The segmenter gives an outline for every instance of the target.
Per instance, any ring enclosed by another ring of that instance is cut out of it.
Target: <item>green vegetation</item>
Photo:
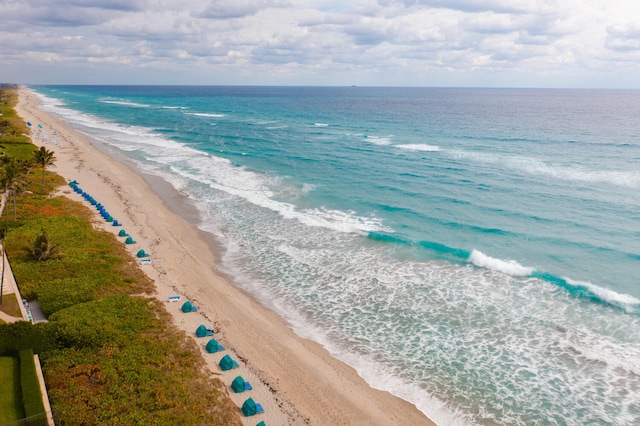
[[[19,351],[20,367],[20,378],[22,394],[22,399],[26,417],[34,416],[45,412],[38,376],[34,360],[34,354],[32,349],[24,349]]]
[[[22,403],[22,395],[20,389],[20,368],[18,358],[14,357],[0,357],[0,424],[6,424],[24,418],[25,414]]]
[[[88,207],[64,197],[48,197],[40,193],[41,177],[26,173],[26,183],[12,207],[14,220],[4,217],[7,228],[5,247],[23,297],[37,300],[50,322],[34,324],[26,322],[0,325],[0,355],[17,355],[21,349],[31,349],[40,356],[52,406],[65,425],[134,424],[240,425],[238,409],[226,395],[225,385],[219,380],[210,378],[196,344],[173,325],[163,305],[149,296],[154,292],[153,284],[114,235],[91,226],[92,216]],[[46,235],[46,247],[57,245],[64,256],[49,256],[38,261],[32,257],[29,246],[39,238],[41,244]],[[64,179],[47,171],[44,179],[53,187],[64,185]],[[7,156],[22,155],[16,144],[2,143]],[[6,98],[0,92],[0,104]]]

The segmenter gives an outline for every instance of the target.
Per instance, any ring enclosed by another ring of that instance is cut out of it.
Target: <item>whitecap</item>
[[[386,146],[391,144],[391,136],[387,137],[372,136],[368,135],[364,135],[363,137],[370,143],[375,145]]]
[[[525,277],[530,275],[534,270],[533,268],[525,267],[513,260],[503,260],[490,257],[480,251],[473,249],[468,259],[468,261],[476,266],[498,272],[504,273],[512,276]]]
[[[416,151],[435,152],[440,151],[440,147],[439,146],[424,144],[403,144],[401,145],[396,145],[397,148]]]
[[[186,115],[190,115],[195,116],[202,117],[221,118],[226,116],[225,114],[213,113],[185,113]]]
[[[121,100],[106,100],[102,99],[104,100],[99,100],[99,102],[109,104],[113,104],[127,106],[135,107],[139,108],[150,107],[150,105],[133,102]]]

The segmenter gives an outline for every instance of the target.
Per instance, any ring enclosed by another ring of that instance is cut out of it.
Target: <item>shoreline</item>
[[[412,404],[385,391],[374,389],[361,378],[353,368],[331,356],[321,345],[296,335],[280,316],[263,306],[216,271],[215,239],[195,226],[199,216],[191,201],[161,178],[141,173],[126,159],[114,158],[84,135],[67,126],[63,120],[38,109],[39,100],[29,89],[21,88],[16,112],[25,120],[41,123],[46,130],[57,130],[59,146],[43,144],[56,154],[55,171],[67,180],[77,180],[82,187],[104,205],[138,243],[126,248],[134,255],[139,248],[151,254],[152,263],[140,266],[155,283],[157,290],[156,298],[164,303],[176,326],[196,340],[212,376],[218,377],[228,386],[235,376],[241,375],[254,386],[252,392],[229,395],[239,408],[245,399],[251,397],[265,408],[265,413],[254,417],[241,417],[244,425],[253,425],[263,419],[268,425],[377,424],[381,425],[402,424],[428,425],[435,424]],[[205,339],[196,339],[194,331],[201,323],[215,330],[215,338],[228,349],[222,353],[210,354],[204,350]],[[169,303],[168,296],[178,293],[198,306],[198,312],[185,314],[180,311],[181,303]],[[240,364],[240,368],[222,373],[216,362],[227,353]],[[121,229],[96,218],[96,226],[116,234]],[[82,202],[80,196],[67,187],[60,191],[68,197]],[[33,140],[37,147],[43,145],[40,141]]]

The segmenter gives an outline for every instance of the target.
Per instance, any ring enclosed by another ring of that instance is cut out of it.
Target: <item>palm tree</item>
[[[45,191],[44,185],[45,175],[45,170],[47,166],[53,165],[56,159],[53,151],[49,151],[42,145],[39,150],[34,150],[34,159],[35,163],[41,167],[42,171],[42,195]]]
[[[25,161],[22,161],[7,157],[3,157],[2,173],[0,177],[0,181],[5,190],[5,193],[13,198],[14,216],[14,221],[17,220],[17,195],[21,193],[28,183],[27,176],[29,172],[29,163]],[[8,211],[7,213],[7,221],[8,219]]]
[[[30,247],[27,247],[27,251],[33,259],[40,261],[45,261],[49,259],[57,258],[61,256],[58,249],[58,245],[51,242],[45,230],[42,228],[42,234],[38,235]]]

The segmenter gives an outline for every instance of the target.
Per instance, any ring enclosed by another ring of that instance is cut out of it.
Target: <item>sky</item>
[[[0,82],[23,84],[100,84],[263,85],[482,87],[640,88],[640,0],[623,0],[261,0],[0,0]]]

